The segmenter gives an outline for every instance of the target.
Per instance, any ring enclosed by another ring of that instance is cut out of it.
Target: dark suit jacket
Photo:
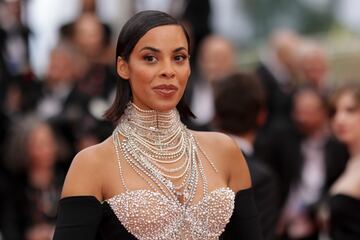
[[[278,176],[280,181],[281,195],[281,204],[284,203],[288,195],[291,185],[297,182],[300,178],[304,160],[301,151],[301,143],[304,137],[298,132],[294,126],[290,126],[278,131],[271,137],[270,146],[268,147],[268,151],[266,155],[264,155],[265,160]],[[349,156],[345,145],[342,144],[333,137],[331,135],[327,140],[324,148],[325,156],[325,184],[323,190],[324,194],[339,176],[345,168],[346,163]]]
[[[245,155],[248,164],[250,175],[251,173],[252,186],[254,191],[254,195],[255,203],[258,209],[260,223],[264,239],[271,240],[269,239],[274,239],[274,233],[276,225],[280,210],[278,206],[279,206],[279,188],[278,181],[275,174],[273,172],[264,162],[260,162],[255,156]]]
[[[0,170],[0,232],[3,238],[8,240],[20,240],[22,239],[18,223],[17,210],[17,206],[14,201],[15,197],[15,193],[16,189],[14,185],[14,178],[8,176],[10,175]]]
[[[190,60],[192,64],[195,64],[197,56],[198,47],[203,38],[210,34],[211,30],[209,22],[211,11],[211,5],[209,0],[186,0],[186,6],[184,10],[183,19],[184,21],[189,23],[191,31],[192,43],[191,50],[192,50],[191,54],[192,56]]]
[[[289,91],[284,91],[274,76],[264,64],[260,64],[256,71],[257,74],[265,90],[266,94],[266,101],[268,113],[268,117],[267,122],[264,128],[269,128],[270,126],[276,128],[290,122],[290,114],[292,106],[292,101],[293,89],[289,87]]]
[[[32,33],[28,27],[24,25],[19,25],[15,33],[21,37],[25,44],[25,57],[27,62],[29,62],[30,56],[30,42],[29,40]],[[3,58],[0,62],[3,61],[5,65],[6,56],[7,58],[6,46],[6,42],[8,38],[9,34],[4,29],[0,28],[0,55],[1,55],[0,59]],[[2,72],[0,69],[0,73]]]

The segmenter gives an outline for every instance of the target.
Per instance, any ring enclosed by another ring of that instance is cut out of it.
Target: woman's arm
[[[102,199],[102,182],[101,161],[101,157],[97,146],[93,146],[82,151],[77,154],[73,160],[70,167],[65,180],[62,192],[62,198],[72,196],[95,196],[100,202]]]
[[[229,175],[229,187],[235,192],[246,189],[251,188],[252,184],[248,166],[246,161],[241,151],[233,139],[227,136],[226,145],[226,150],[227,148],[226,154],[228,155],[226,158],[228,163]]]
[[[247,163],[242,153],[234,141],[229,136],[225,143],[226,143],[227,157],[229,173],[229,187],[236,192],[235,203],[233,214],[228,225],[227,225],[222,239],[229,240],[241,239],[252,240],[259,240],[263,239],[259,221],[257,209],[255,204],[251,182],[251,178],[247,164]]]
[[[97,147],[91,147],[79,153],[74,159],[69,170],[63,187],[62,198],[59,202],[58,214],[55,232],[53,240],[92,240],[96,239],[97,231],[102,215],[102,209],[99,200],[102,200],[102,175],[100,162],[101,158],[99,155]]]

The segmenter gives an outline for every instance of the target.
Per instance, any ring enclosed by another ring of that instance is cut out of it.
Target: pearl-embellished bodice
[[[106,200],[119,220],[131,234],[140,240],[166,240],[170,239],[177,240],[205,240],[218,239],[221,234],[224,230],[226,225],[229,221],[233,211],[235,194],[230,188],[220,188],[212,191],[200,201],[194,204],[186,206],[179,202],[173,201],[160,193],[149,190],[138,190],[122,193]]]

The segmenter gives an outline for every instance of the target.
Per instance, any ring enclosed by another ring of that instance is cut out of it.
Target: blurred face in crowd
[[[86,57],[93,58],[98,57],[104,47],[103,45],[104,35],[104,30],[98,18],[94,15],[90,13],[86,13],[75,23],[74,34],[74,40],[77,45]]]
[[[8,29],[13,27],[21,23],[21,5],[22,5],[20,0],[8,0],[4,1],[0,1],[0,26],[5,29]]]
[[[347,144],[352,144],[360,142],[360,102],[356,100],[354,96],[350,90],[348,90],[339,95],[335,103],[335,115],[333,116],[333,120],[332,124],[334,132],[338,139],[343,142]]]
[[[283,64],[288,71],[292,74],[296,74],[297,68],[297,64],[295,58],[295,53],[301,42],[300,38],[294,33],[286,30],[279,30],[274,33],[271,40],[271,46],[281,64]]]
[[[48,83],[57,85],[60,84],[67,84],[74,79],[75,76],[74,72],[74,68],[73,61],[72,61],[70,53],[63,50],[57,49],[53,51],[52,51],[46,75],[47,81],[51,81]]]
[[[327,122],[327,115],[326,110],[324,106],[320,97],[316,93],[309,91],[299,92],[294,98],[293,117],[297,127],[303,134],[307,135],[311,135],[323,129]]]
[[[94,0],[83,0],[81,1],[82,5],[82,11],[85,12],[95,12],[96,10],[96,1]]]
[[[201,72],[201,76],[207,80],[211,82],[221,79],[226,76],[232,73],[234,69],[235,65],[235,50],[231,44],[226,40],[220,37],[216,36],[210,36],[203,41],[201,45],[198,60],[198,65]]]
[[[181,26],[175,25],[166,25],[153,28],[146,33],[136,44],[131,53],[128,61],[118,58],[117,68],[119,75],[124,79],[129,80],[133,97],[133,102],[142,109],[152,109],[160,111],[167,111],[176,107],[184,92],[188,78],[190,74],[189,55],[189,48],[184,31]]]
[[[33,129],[28,139],[27,146],[28,147],[29,163],[31,166],[38,167],[43,167],[50,166],[54,165],[56,158],[56,146],[55,139],[53,133],[51,129],[48,125],[44,124],[40,124]]]
[[[315,50],[306,54],[305,54],[301,60],[301,69],[304,75],[304,80],[309,82],[310,84],[314,86],[319,87],[323,85],[326,78],[327,73],[328,69],[326,57],[324,52],[320,50]]]

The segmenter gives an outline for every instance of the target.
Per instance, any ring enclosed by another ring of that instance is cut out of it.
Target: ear
[[[128,64],[123,58],[119,57],[117,59],[117,72],[121,78],[128,80],[129,78],[129,68]]]
[[[188,62],[189,66],[189,68],[188,79],[190,77],[191,73],[190,58],[190,54],[189,56],[189,64]]]

